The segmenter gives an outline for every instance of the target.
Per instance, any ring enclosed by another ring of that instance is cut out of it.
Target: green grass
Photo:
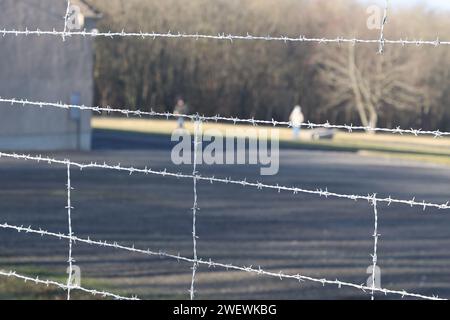
[[[377,143],[350,141],[341,141],[306,141],[282,142],[280,146],[310,150],[324,150],[331,151],[354,152],[358,153],[363,156],[375,156],[392,159],[399,159],[438,164],[450,166],[450,158],[449,149],[434,150],[429,148],[420,146],[410,147],[400,144],[393,146],[387,144]]]
[[[65,300],[67,297],[67,291],[52,285],[47,286],[43,284],[37,284],[12,277],[2,277],[0,279],[0,300]],[[29,267],[21,267],[13,269],[19,274],[34,278],[38,277],[41,280],[50,280],[65,284],[67,280],[67,278],[44,269]],[[81,285],[86,288],[91,289],[95,289],[101,291],[111,291],[117,294],[127,296],[127,293],[119,292],[110,286],[106,282],[88,278],[83,278]],[[75,300],[85,300],[108,299],[106,298],[85,293],[79,290],[74,289],[71,293],[71,298]],[[9,269],[4,271],[8,273]]]
[[[281,146],[285,147],[312,150],[322,150],[352,152],[357,152],[364,156],[377,156],[381,157],[433,163],[443,165],[450,165],[450,138],[435,138],[431,136],[423,136],[417,137],[410,135],[380,134],[367,134],[363,132],[348,133],[346,132],[337,132],[333,140],[324,140],[314,141],[309,138],[311,132],[308,130],[302,130],[301,139],[293,141],[291,131],[287,128],[279,128],[280,142]],[[93,128],[99,129],[162,135],[170,135],[176,127],[176,121],[145,119],[113,118],[102,118],[98,117],[93,119],[92,124]],[[225,133],[225,130],[233,128],[248,128],[248,126],[217,123],[206,123],[203,127],[205,130],[215,128]],[[186,122],[186,129],[192,133],[193,129],[191,122]]]
[[[0,276],[0,300],[67,300],[67,291],[56,286],[52,285],[37,284],[33,282],[11,277]],[[136,290],[136,292],[126,289],[127,285],[123,281],[123,279],[109,281],[104,279],[98,279],[82,277],[81,284],[83,288],[114,293],[121,296],[128,297],[137,296],[142,299],[159,300],[181,300],[186,299],[186,293],[163,293],[151,287]],[[46,280],[55,281],[64,284],[67,282],[67,277],[47,269],[40,267],[8,267],[0,270],[7,272],[14,269],[18,274],[33,278],[37,277],[41,280]],[[71,300],[111,300],[112,298],[89,294],[74,288],[71,292]]]

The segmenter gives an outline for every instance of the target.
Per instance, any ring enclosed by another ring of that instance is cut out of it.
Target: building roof
[[[71,0],[70,3],[77,6],[81,8],[81,13],[87,18],[91,18],[98,19],[102,17],[102,13],[86,1],[84,0]]]

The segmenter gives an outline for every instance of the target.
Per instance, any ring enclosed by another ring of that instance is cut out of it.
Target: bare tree
[[[414,66],[414,61],[396,48],[390,48],[382,56],[363,48],[356,48],[353,44],[349,45],[325,51],[325,54],[320,53],[317,62],[320,80],[324,87],[324,95],[326,103],[322,108],[338,108],[356,111],[360,121],[364,126],[373,127],[377,126],[380,114],[383,110],[414,111],[420,107],[422,93],[414,78],[411,74],[411,70]]]
[[[450,108],[447,104],[450,93],[450,58],[448,48],[418,48],[387,45],[383,55],[376,54],[377,46],[358,45],[354,46],[329,44],[323,45],[253,41],[218,41],[159,39],[154,41],[130,38],[114,40],[99,38],[97,42],[95,73],[97,104],[170,110],[177,95],[182,94],[192,107],[193,112],[286,120],[293,105],[302,104],[308,120],[318,122],[325,121],[355,123],[367,126],[400,126],[445,127],[450,120]],[[104,17],[99,27],[104,30],[176,32],[215,34],[219,33],[300,36],[333,38],[338,36],[377,39],[380,30],[369,31],[366,25],[366,7],[356,0],[277,0],[193,0],[187,5],[182,5],[179,0],[109,0],[89,0],[103,11]],[[388,38],[412,38],[435,39],[438,33],[444,39],[450,32],[450,20],[447,15],[431,13],[418,8],[409,10],[392,11],[385,31]]]

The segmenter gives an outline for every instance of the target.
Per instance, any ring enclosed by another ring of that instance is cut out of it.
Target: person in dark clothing
[[[189,111],[189,109],[183,98],[179,97],[180,98],[177,98],[176,104],[174,110],[174,114],[177,115],[187,115]],[[180,129],[184,128],[184,122],[185,118],[183,116],[179,116],[177,120],[178,126]]]

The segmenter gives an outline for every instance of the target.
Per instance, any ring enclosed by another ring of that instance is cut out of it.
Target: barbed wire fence
[[[382,288],[376,285],[376,274],[378,258],[377,251],[380,236],[378,228],[379,212],[378,204],[398,204],[425,209],[438,209],[446,212],[450,207],[449,202],[439,204],[413,198],[409,200],[390,197],[379,197],[375,194],[364,195],[358,194],[343,194],[321,189],[306,189],[294,186],[286,186],[263,183],[259,181],[235,180],[228,178],[218,178],[214,176],[203,176],[198,173],[196,165],[197,150],[199,143],[199,130],[204,122],[226,122],[234,124],[244,124],[292,127],[293,123],[273,120],[243,119],[235,117],[207,116],[196,114],[176,114],[168,112],[142,111],[138,109],[104,107],[67,104],[60,102],[31,101],[20,98],[0,98],[0,103],[8,103],[14,107],[23,107],[89,110],[94,112],[107,114],[118,113],[126,116],[160,118],[184,118],[194,121],[194,157],[192,174],[145,168],[127,167],[113,164],[92,162],[88,163],[75,162],[69,159],[58,159],[46,156],[0,152],[0,158],[7,158],[19,161],[29,161],[64,166],[67,172],[67,181],[66,181],[68,234],[51,232],[30,226],[11,225],[6,222],[0,225],[1,229],[9,230],[67,241],[69,245],[68,254],[68,276],[66,284],[22,275],[14,271],[0,271],[1,276],[12,278],[47,286],[53,286],[67,291],[67,299],[71,299],[71,291],[77,290],[97,296],[125,300],[138,300],[137,296],[127,297],[109,292],[86,288],[72,283],[73,261],[73,245],[77,242],[99,247],[105,247],[192,264],[192,276],[189,292],[191,300],[195,298],[195,283],[199,266],[237,271],[262,276],[295,280],[299,282],[306,281],[323,285],[351,288],[370,294],[372,301],[375,297],[375,293],[430,300],[445,300],[436,295],[425,295],[405,291]],[[257,190],[271,190],[279,193],[288,192],[314,195],[326,198],[330,197],[358,201],[366,201],[373,209],[374,222],[371,284],[357,284],[339,280],[321,279],[299,274],[287,274],[265,270],[261,267],[240,266],[199,258],[197,251],[197,243],[198,237],[196,229],[197,213],[199,209],[197,187],[200,182],[214,184],[226,184],[253,188]],[[77,237],[72,228],[72,206],[71,195],[73,188],[71,178],[71,170],[82,170],[91,168],[119,171],[134,174],[156,175],[169,178],[184,179],[191,179],[193,184],[192,229],[193,253],[192,258],[154,250],[125,246],[118,243]],[[68,0],[63,31],[22,30],[0,30],[0,34],[4,37],[9,35],[20,36],[59,36],[64,41],[73,36],[107,37],[113,39],[117,37],[139,37],[145,39],[170,38],[177,39],[208,39],[233,41],[237,40],[250,41],[273,41],[330,44],[334,43],[371,44],[378,44],[378,52],[382,54],[386,45],[450,45],[450,41],[430,40],[385,40],[384,29],[387,23],[389,2],[387,0],[382,21],[379,39],[319,38],[309,38],[302,36],[296,38],[281,36],[228,35],[222,34],[217,35],[197,34],[141,32],[94,32],[81,31],[75,32],[67,29],[69,14],[70,0]],[[307,122],[300,125],[309,128],[329,128],[343,130],[350,132],[361,131],[382,132],[396,134],[408,134],[414,136],[431,136],[438,138],[450,136],[450,132],[432,131],[424,131],[419,129],[387,128],[374,128],[365,126],[343,125],[331,124],[327,122],[322,124]]]
[[[373,233],[374,241],[374,251],[372,255],[372,278],[371,276],[372,284],[372,288],[371,299],[374,300],[374,289],[376,286],[376,280],[377,260],[378,260],[377,255],[378,240],[380,235],[378,233],[378,213],[377,204],[376,200],[373,200],[372,203],[374,214],[374,235]],[[375,194],[374,197],[375,199]]]
[[[41,36],[74,37],[78,36],[85,37],[109,38],[130,37],[146,39],[168,38],[175,39],[187,39],[202,40],[200,39],[227,41],[231,42],[238,41],[270,41],[281,42],[331,44],[342,44],[346,43],[355,44],[377,44],[383,46],[387,44],[393,45],[410,46],[450,46],[450,41],[443,41],[438,38],[431,40],[391,39],[368,39],[339,37],[333,38],[312,38],[301,35],[297,37],[279,36],[266,36],[247,34],[243,35],[227,34],[202,34],[198,33],[194,34],[184,33],[176,33],[168,32],[164,33],[148,32],[127,32],[123,30],[120,32],[111,32],[85,31],[59,31],[55,29],[51,30],[44,30],[36,29],[34,30],[0,29],[0,36],[4,37],[9,35],[18,36]]]
[[[73,262],[75,262],[72,256],[72,244],[73,246],[72,236],[74,235],[72,231],[72,217],[71,213],[73,208],[71,204],[71,192],[72,188],[71,183],[70,168],[70,164],[67,164],[67,205],[68,231],[68,235],[70,236],[69,243],[68,262],[69,266],[68,267],[67,290],[67,300],[70,300],[71,296],[71,291],[73,268]],[[66,12],[64,16],[64,26],[63,33],[62,37],[63,41],[66,41],[65,34],[68,28],[68,22],[70,15],[71,0],[67,0]]]

